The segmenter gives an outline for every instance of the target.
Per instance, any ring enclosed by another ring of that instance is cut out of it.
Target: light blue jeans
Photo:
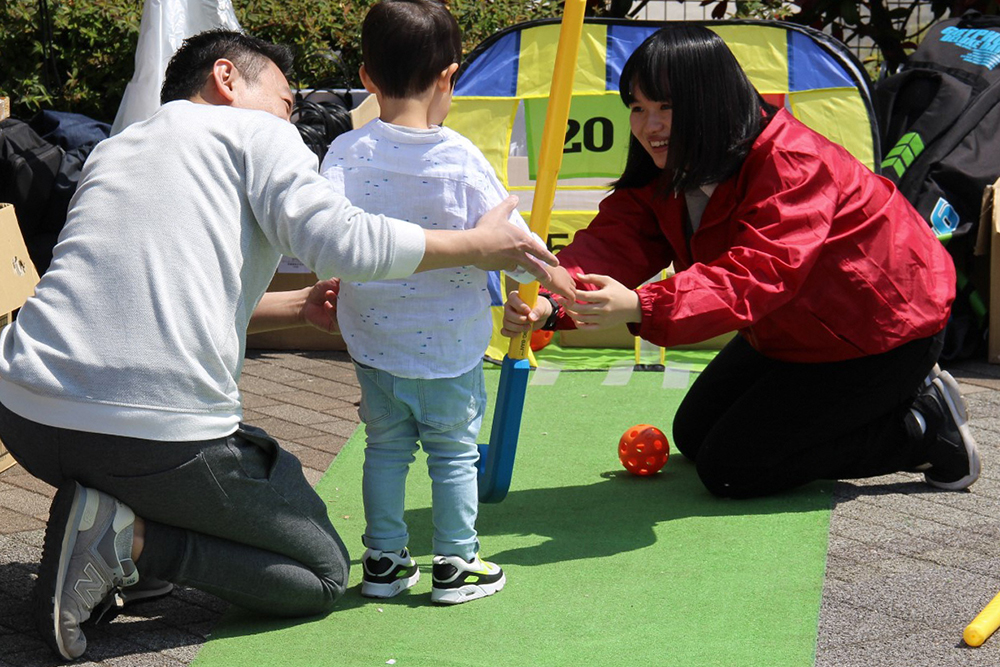
[[[477,442],[486,402],[482,363],[459,377],[427,380],[403,378],[354,362],[362,393],[359,415],[365,425],[367,438],[363,479],[363,498],[367,524],[363,542],[368,548],[384,551],[399,551],[408,545],[409,536],[404,514],[406,476],[420,442],[427,456],[428,469],[432,484],[433,552],[438,555],[456,555],[470,560],[480,548],[475,526],[478,511]]]

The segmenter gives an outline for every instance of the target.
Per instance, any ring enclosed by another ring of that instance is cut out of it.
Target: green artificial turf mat
[[[658,665],[685,667],[805,667],[813,664],[826,554],[831,484],[816,484],[768,499],[741,501],[714,499],[699,483],[693,466],[674,450],[664,470],[650,478],[632,477],[619,466],[616,448],[620,435],[631,425],[650,422],[669,434],[670,420],[685,390],[663,388],[661,373],[634,373],[626,386],[603,385],[604,372],[561,373],[553,385],[529,385],[511,491],[504,502],[481,506],[478,526],[484,556],[505,568],[508,586],[496,596],[449,608],[430,605],[430,484],[421,454],[409,477],[407,518],[411,534],[410,550],[421,565],[421,580],[412,591],[390,600],[369,600],[359,596],[361,541],[364,523],[361,500],[362,432],[355,433],[317,487],[355,559],[349,591],[334,612],[323,618],[292,621],[265,619],[234,608],[228,612],[198,656],[194,667],[249,665],[315,667],[395,664],[399,667],[477,666]],[[486,373],[494,391],[499,371]]]

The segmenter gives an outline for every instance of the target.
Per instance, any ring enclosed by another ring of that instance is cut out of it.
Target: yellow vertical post
[[[547,236],[555,196],[556,184],[561,163],[571,101],[574,77],[584,21],[585,0],[566,0],[554,66],[553,76],[539,154],[536,184],[530,218],[530,229],[544,240]],[[530,332],[512,338],[507,355],[514,359],[526,359],[530,348]],[[536,281],[520,285],[518,293],[521,299],[533,307],[538,297],[539,285]]]

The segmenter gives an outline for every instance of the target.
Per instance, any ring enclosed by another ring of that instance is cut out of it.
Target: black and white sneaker
[[[107,597],[122,588],[137,583],[139,576],[131,557],[133,537],[134,514],[130,508],[109,495],[72,481],[60,487],[54,498],[45,535],[36,589],[36,623],[44,640],[64,659],[73,660],[84,653],[88,642],[79,626],[89,619],[93,610]]]
[[[431,597],[432,602],[444,604],[458,604],[488,596],[500,591],[505,585],[505,576],[502,569],[494,563],[481,560],[478,554],[469,562],[460,557],[436,555],[433,560],[433,581]]]
[[[925,480],[929,485],[948,490],[960,490],[968,488],[978,479],[981,469],[981,462],[977,446],[968,426],[967,409],[957,382],[947,371],[940,371],[919,395],[912,409],[920,413],[926,423],[927,465],[920,468],[924,471]]]
[[[383,598],[390,598],[415,585],[419,579],[419,571],[415,562],[409,555],[408,550],[404,548],[401,552],[386,552],[367,549],[362,558],[363,576],[361,594],[366,597]]]
[[[926,377],[923,382],[923,386],[925,389],[931,385],[934,379],[941,375],[942,371],[940,365],[936,363]]]

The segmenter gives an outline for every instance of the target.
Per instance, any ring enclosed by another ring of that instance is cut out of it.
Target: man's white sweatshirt
[[[201,440],[229,436],[242,416],[238,387],[249,318],[265,290],[282,254],[298,257],[322,278],[333,276],[362,281],[405,277],[414,271],[424,255],[424,230],[394,219],[368,215],[334,192],[327,180],[318,174],[316,157],[302,143],[294,126],[264,112],[178,101],[166,104],[154,116],[99,144],[88,159],[50,267],[12,325],[0,332],[0,402],[17,414],[42,424],[85,431],[165,441]]]

